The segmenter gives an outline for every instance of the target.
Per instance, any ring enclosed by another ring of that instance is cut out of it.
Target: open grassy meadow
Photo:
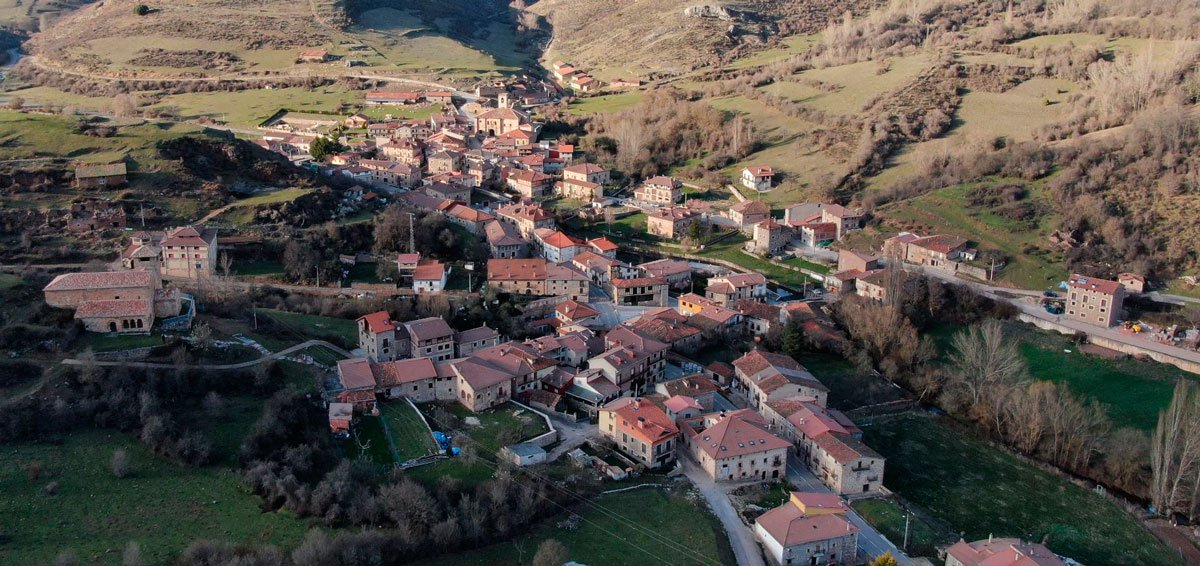
[[[865,429],[865,442],[888,459],[884,485],[948,526],[952,532],[962,532],[966,540],[977,540],[990,535],[1020,537],[1026,540],[1044,541],[1053,551],[1089,564],[1179,564],[1180,560],[1128,514],[1099,495],[1028,464],[935,419],[911,416],[879,421]]]
[[[572,561],[588,564],[709,564],[720,563],[731,564],[735,561],[725,533],[717,519],[694,496],[675,489],[643,488],[630,491],[602,496],[572,509],[580,518],[573,527],[559,527],[568,515],[563,514],[542,523],[526,535],[512,541],[423,562],[429,565],[484,565],[528,563],[542,541],[552,538],[564,544]]]
[[[781,45],[760,51],[736,60],[724,68],[728,70],[738,70],[759,67],[782,61],[794,56],[802,54],[814,45],[820,41],[820,34],[810,34],[808,35],[797,35],[788,37],[781,41]]]
[[[640,102],[643,95],[639,90],[621,93],[588,97],[575,100],[569,105],[569,112],[574,115],[586,115],[596,113],[607,113],[616,112],[633,106]]]
[[[357,344],[357,327],[354,320],[312,315],[269,309],[257,309],[258,316],[269,319],[279,325],[284,335],[290,338],[294,338],[296,343],[311,339],[322,339],[341,346]]]
[[[205,430],[212,441],[220,463],[202,468],[179,466],[156,457],[130,436],[112,431],[78,431],[68,436],[60,443],[32,443],[0,446],[0,512],[6,517],[21,517],[20,521],[5,521],[6,544],[0,546],[0,562],[16,564],[50,564],[65,548],[73,550],[84,564],[120,564],[122,550],[129,541],[138,541],[148,564],[170,564],[192,540],[208,538],[251,544],[267,542],[285,547],[298,544],[308,525],[285,512],[264,513],[258,498],[247,492],[236,472],[227,465],[236,458],[236,448],[250,420],[257,417],[261,402],[250,408],[245,403],[230,401],[227,406],[228,419]],[[114,450],[125,449],[131,457],[131,474],[120,480],[108,468]],[[47,493],[48,484],[55,484],[54,494]],[[30,470],[41,467],[36,475]]]
[[[437,448],[427,428],[416,411],[406,402],[399,400],[379,404],[380,411],[396,450],[402,461],[424,456],[434,452]]]
[[[908,546],[904,549],[911,556],[937,557],[937,546],[955,542],[949,533],[940,532],[935,526],[910,513],[902,505],[891,499],[862,499],[851,502],[851,506],[868,522],[899,547],[904,543],[906,520],[908,524]]]

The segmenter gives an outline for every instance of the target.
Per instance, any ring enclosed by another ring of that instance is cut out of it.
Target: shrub
[[[143,4],[138,4],[134,9],[134,13],[139,16],[143,16],[147,15],[150,11],[150,9],[147,5]]]
[[[110,469],[116,478],[122,479],[128,475],[130,466],[130,458],[127,450],[121,448],[114,451],[110,463]]]

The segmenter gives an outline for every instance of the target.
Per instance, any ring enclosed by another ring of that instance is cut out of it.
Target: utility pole
[[[320,288],[320,270],[319,261],[315,267],[316,279],[316,286]]]
[[[907,550],[907,544],[909,536],[909,523],[911,516],[911,511],[906,513],[904,537],[902,548],[906,553]]]
[[[141,226],[143,228],[145,227],[144,206],[144,202],[139,203],[139,211]]]

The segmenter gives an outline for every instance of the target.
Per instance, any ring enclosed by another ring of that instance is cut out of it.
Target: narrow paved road
[[[1200,364],[1200,352],[1156,342],[1144,334],[1130,335],[1113,328],[1105,328],[1072,320],[1062,316],[1050,314],[1035,301],[1021,299],[1041,297],[1042,293],[1037,291],[999,287],[956,277],[952,274],[934,269],[922,269],[918,267],[905,265],[906,269],[954,283],[964,285],[989,298],[1010,303],[1023,313],[1032,317],[1059,324],[1068,328],[1094,336],[1100,336],[1117,342],[1168,355],[1194,363]]]
[[[302,343],[295,345],[284,350],[249,361],[232,364],[202,364],[183,367],[213,370],[221,370],[244,369],[267,361],[280,359],[313,346],[323,346],[347,358],[353,357],[350,353],[337,346],[322,340],[309,340]],[[103,367],[124,366],[146,369],[167,369],[181,367],[168,363],[112,361],[93,361],[95,365]],[[62,360],[64,365],[84,365],[88,361],[71,358]]]
[[[859,529],[858,544],[860,553],[872,558],[883,554],[887,552],[891,552],[900,566],[911,566],[914,562],[890,541],[862,518],[858,513],[851,509],[846,518]],[[797,488],[813,492],[828,493],[832,491],[817,479],[799,460],[794,454],[788,454],[788,479]]]
[[[684,455],[680,459],[685,474],[706,500],[713,513],[719,518],[729,537],[731,545],[739,566],[765,566],[763,555],[751,529],[740,519],[725,490],[710,478],[693,462]]]

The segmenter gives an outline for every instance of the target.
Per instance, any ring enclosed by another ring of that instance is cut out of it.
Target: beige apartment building
[[[1120,282],[1082,276],[1074,273],[1068,281],[1068,290],[1066,316],[1070,319],[1107,328],[1115,325],[1121,316],[1125,294],[1125,288]]]

